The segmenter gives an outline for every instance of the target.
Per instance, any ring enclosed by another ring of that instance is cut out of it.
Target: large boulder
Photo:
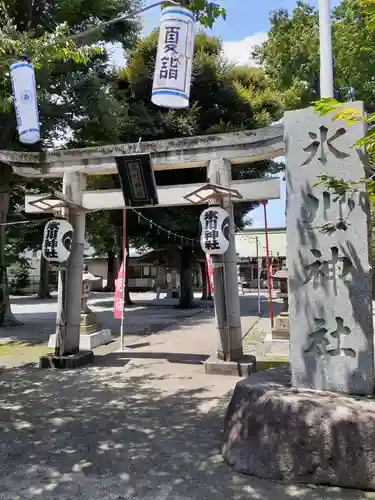
[[[312,391],[297,391],[291,387],[289,369],[285,367],[259,372],[237,383],[225,417],[225,439],[223,447],[223,457],[235,471],[269,479],[375,490],[375,402],[372,398],[344,396],[336,393]]]

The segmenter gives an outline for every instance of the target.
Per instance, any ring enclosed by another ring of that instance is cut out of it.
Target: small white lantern
[[[228,251],[230,235],[230,219],[228,214],[222,207],[212,206],[209,208],[204,210],[200,216],[201,236],[200,240],[203,251],[210,255],[221,255]]]
[[[50,262],[60,263],[64,262],[69,258],[71,251],[73,236],[73,227],[66,219],[55,219],[48,222],[45,227],[43,239],[42,250],[43,257]]]
[[[195,21],[193,13],[188,9],[181,7],[168,7],[163,10],[161,15],[159,39],[154,76],[152,95],[152,101],[155,105],[163,107],[179,109],[189,107],[189,101],[194,48],[195,30]]]
[[[40,139],[40,130],[38,109],[34,69],[32,64],[26,61],[20,61],[10,65],[10,72],[13,90],[14,106],[16,114],[17,125],[20,142],[27,144],[36,144]]]

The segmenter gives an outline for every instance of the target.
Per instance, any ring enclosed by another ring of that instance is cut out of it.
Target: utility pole
[[[257,283],[258,303],[258,313],[259,315],[261,314],[261,310],[260,291],[260,275],[261,267],[259,264],[259,240],[258,236],[255,237],[256,243],[256,253],[257,273]]]
[[[334,96],[333,77],[333,65],[332,42],[331,24],[329,0],[319,0],[318,6],[319,10],[319,29],[320,51],[320,98],[329,98]]]

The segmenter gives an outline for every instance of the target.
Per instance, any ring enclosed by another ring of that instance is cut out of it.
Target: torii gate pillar
[[[235,243],[235,230],[233,203],[229,197],[223,199],[223,208],[229,213],[231,230],[230,233],[229,246],[223,257],[224,273],[219,269],[213,272],[214,284],[215,291],[214,295],[218,342],[217,349],[217,356],[220,360],[229,361],[239,361],[243,359],[242,337],[240,307],[237,278],[237,259]],[[231,165],[229,161],[222,158],[210,160],[207,172],[209,182],[231,188]]]
[[[68,261],[66,282],[62,283],[62,272],[59,276],[58,297],[58,306],[56,320],[56,334],[57,339],[61,333],[65,332],[61,337],[64,341],[63,351],[64,355],[69,355],[78,353],[80,344],[80,319],[81,313],[82,279],[84,254],[85,234],[85,211],[81,209],[68,208],[68,220],[72,224],[74,231],[72,250]],[[86,187],[86,176],[79,172],[70,172],[63,175],[63,194],[70,200],[78,205],[82,204],[82,193]]]

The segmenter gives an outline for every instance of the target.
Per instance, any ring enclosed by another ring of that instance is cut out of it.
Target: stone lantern
[[[273,278],[277,279],[279,283],[280,290],[281,291],[276,294],[279,298],[283,299],[284,305],[283,313],[288,311],[288,269],[284,266],[281,270],[277,271],[273,276]]]
[[[99,325],[97,321],[96,315],[88,306],[88,300],[90,296],[91,290],[91,282],[100,279],[100,278],[88,272],[88,267],[85,265],[84,270],[82,277],[82,285],[81,306],[80,329],[80,333],[84,335],[95,333],[99,330]]]
[[[283,310],[279,315],[274,318],[274,326],[272,330],[272,337],[275,339],[280,339],[289,340],[289,322],[288,299],[288,270],[285,265],[283,268],[275,273],[272,277],[279,281],[280,291],[276,295],[283,300],[284,305]]]
[[[282,356],[289,357],[290,347],[289,317],[288,304],[288,270],[286,266],[283,266],[282,269],[276,272],[272,277],[279,281],[280,286],[280,290],[276,295],[283,300],[284,306],[282,312],[274,318],[274,325],[271,332],[268,333],[265,338],[264,343],[265,350],[267,354],[271,354],[277,356]]]

